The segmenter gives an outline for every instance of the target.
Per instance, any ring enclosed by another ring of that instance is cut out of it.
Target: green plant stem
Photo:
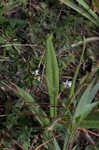
[[[86,45],[86,41],[84,37],[83,46],[82,55],[81,55],[79,64],[78,65],[73,78],[72,85],[70,93],[70,96],[68,97],[72,97],[73,94],[74,96],[74,93],[76,81],[79,71],[83,58],[85,50]]]
[[[69,136],[66,144],[65,145],[64,149],[62,150],[68,150],[70,145],[72,142],[74,136],[77,129],[73,127],[71,127],[70,132],[70,136]]]
[[[84,87],[85,83],[87,83],[92,76],[96,73],[97,69],[99,66],[99,60],[96,64],[96,68],[91,72],[89,74],[87,78],[85,78],[85,79],[82,83],[78,88],[75,93],[71,98],[71,101],[73,101],[73,100],[78,94],[83,87]]]

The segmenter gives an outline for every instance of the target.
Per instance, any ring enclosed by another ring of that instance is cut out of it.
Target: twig
[[[87,43],[99,40],[99,37],[89,37],[91,38],[87,38],[85,42]],[[79,41],[78,43],[74,44],[71,45],[71,48],[77,47],[83,44],[83,41]]]
[[[23,146],[20,145],[17,141],[13,140],[13,141],[21,150],[25,150]]]
[[[40,148],[51,141],[55,138],[57,138],[61,136],[64,136],[64,134],[58,134],[60,135],[55,135],[57,136],[53,137],[45,142],[36,147],[34,150],[40,150]]]
[[[87,129],[78,127],[78,130],[80,130],[86,133],[89,133],[98,137],[99,137],[99,134],[96,133],[92,131],[88,130]]]
[[[78,43],[70,44],[72,45],[67,48],[66,47],[64,51],[69,50],[71,48],[75,48],[82,45],[83,43],[83,41],[79,41]],[[87,40],[86,41],[85,40],[86,44],[92,42],[99,41],[99,37],[90,37],[85,39]],[[62,55],[60,54],[64,52],[62,51],[58,53],[58,56]]]

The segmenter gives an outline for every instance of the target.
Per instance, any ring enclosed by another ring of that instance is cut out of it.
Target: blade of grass
[[[94,17],[97,21],[98,17],[94,12],[88,5],[84,0],[75,0],[84,7],[89,13],[89,14],[93,16],[93,19]]]
[[[73,9],[85,17],[98,26],[99,26],[99,21],[94,18],[94,17],[90,15],[86,9],[81,8],[75,4],[75,3],[70,0],[60,0],[61,2]]]

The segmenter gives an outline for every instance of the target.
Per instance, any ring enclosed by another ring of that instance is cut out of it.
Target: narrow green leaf
[[[54,141],[53,141],[55,146],[55,150],[61,150],[55,138],[54,137]]]
[[[77,145],[75,146],[74,147],[72,150],[76,150],[77,149]]]
[[[89,14],[93,16],[93,19],[94,17],[97,21],[98,17],[96,14],[95,12],[94,14],[94,12],[88,5],[84,0],[75,0],[84,7],[89,13]]]
[[[73,120],[74,124],[76,122],[82,121],[81,120],[85,119],[85,118],[89,113],[92,109],[94,107],[99,103],[94,103],[90,104],[94,97],[96,93],[99,88],[99,84],[98,83],[93,87],[94,80],[88,87],[83,94],[77,107],[75,113],[74,118],[74,122]]]
[[[97,112],[93,112],[91,113],[81,122],[79,126],[82,128],[98,128],[99,130],[99,111],[95,111]]]
[[[95,96],[96,94],[99,89],[99,80],[94,87],[92,89],[89,95],[89,100],[87,101],[91,102]]]
[[[99,22],[97,18],[97,21],[96,18],[90,15],[88,11],[86,9],[82,8],[81,8],[77,5],[71,0],[60,0],[61,2],[73,9],[85,17],[98,26],[99,26]]]
[[[99,88],[99,82],[92,88],[94,81],[88,86],[88,87],[83,94],[78,105],[77,111],[79,109],[80,112],[82,110],[80,109],[90,103],[93,99],[95,95]]]
[[[56,117],[56,111],[57,113],[56,109],[57,103],[57,98],[59,90],[59,72],[58,65],[54,49],[52,41],[53,36],[52,34],[48,36],[46,44],[46,80],[48,89],[48,93],[50,97],[50,116],[53,117],[51,118]]]
[[[82,120],[84,120],[93,108],[97,105],[99,104],[97,103],[91,103],[93,104],[88,104],[81,108],[81,111],[78,112],[76,111],[73,122],[75,125],[75,123],[79,124]]]
[[[49,124],[49,122],[50,122],[48,118],[44,118],[39,116],[40,115],[47,117],[46,113],[45,113],[35,101],[31,95],[29,93],[22,89],[17,86],[16,85],[17,91],[17,93],[19,96],[20,97],[23,99],[24,99],[25,102],[32,113],[36,114],[35,117],[39,122],[41,125],[41,126],[45,126]]]

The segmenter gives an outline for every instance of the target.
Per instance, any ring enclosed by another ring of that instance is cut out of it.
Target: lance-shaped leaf
[[[94,14],[94,12],[85,1],[86,0],[76,0],[78,3],[82,5],[84,9],[86,9],[91,16],[93,16],[93,19],[94,17],[97,21],[98,17],[96,14],[95,12]]]
[[[99,103],[97,102],[98,103],[93,103],[91,104],[92,101],[95,96],[95,95],[97,92],[99,88],[99,83],[98,81],[94,87],[93,86],[94,82],[92,82],[85,91],[82,96],[79,103],[78,104],[77,108],[76,109],[73,122],[74,124],[77,123],[79,124],[83,119],[85,119],[92,109],[94,107]]]
[[[93,12],[92,12],[91,8],[90,10],[88,9],[87,11],[87,8],[89,8],[87,4],[84,4],[86,3],[82,0],[79,0],[79,3],[84,7],[81,7],[76,4],[75,3],[73,0],[60,0],[61,2],[73,9],[82,15],[87,18],[92,22],[98,26],[99,26],[99,17]]]
[[[99,130],[99,111],[95,111],[97,112],[93,112],[91,113],[81,122],[79,126],[82,128],[98,128]]]
[[[50,115],[52,118],[56,116],[57,98],[59,90],[59,72],[58,65],[55,52],[54,49],[52,40],[53,36],[52,34],[47,37],[46,48],[46,80],[48,89],[48,93],[50,97]]]
[[[54,141],[53,141],[55,148],[55,150],[61,150],[59,145],[55,138],[54,137]]]

